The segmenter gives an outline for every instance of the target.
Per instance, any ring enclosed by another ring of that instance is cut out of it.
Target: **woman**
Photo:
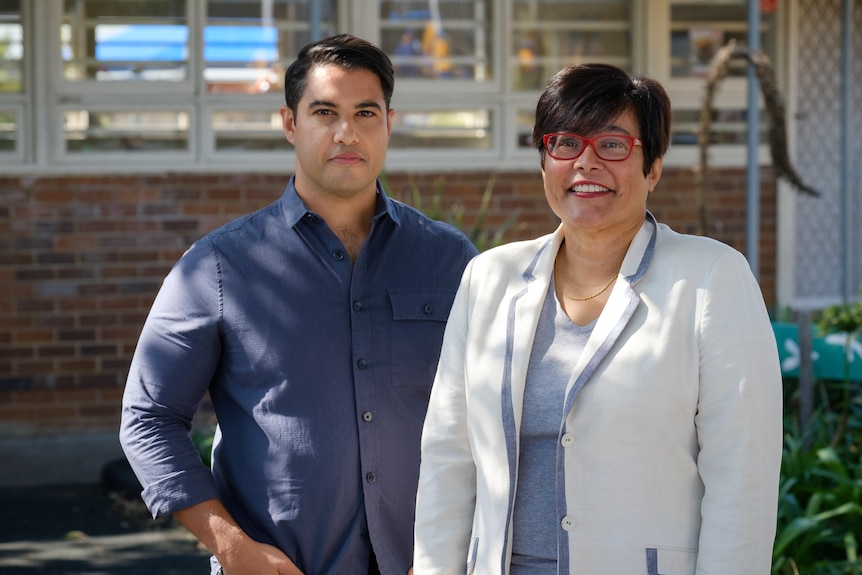
[[[540,153],[545,195],[562,225],[551,235],[494,249],[474,258],[465,273],[449,319],[424,431],[415,533],[414,575],[465,573],[483,574],[662,575],[769,574],[776,517],[778,478],[782,444],[782,390],[776,345],[759,287],[740,252],[709,238],[680,235],[656,221],[646,208],[647,199],[658,183],[670,137],[671,110],[667,94],[658,83],[606,65],[583,65],[562,70],[552,78],[538,102],[533,140]]]

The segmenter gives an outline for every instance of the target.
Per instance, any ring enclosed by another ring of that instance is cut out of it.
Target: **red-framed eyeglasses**
[[[629,158],[635,146],[642,146],[642,141],[636,137],[620,134],[603,134],[590,138],[568,133],[550,133],[543,136],[543,142],[548,155],[557,160],[573,160],[579,157],[588,145],[592,146],[596,154],[600,159],[608,161],[623,161]]]

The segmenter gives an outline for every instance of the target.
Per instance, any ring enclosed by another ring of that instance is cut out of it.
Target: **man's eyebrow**
[[[337,108],[338,106],[333,102],[322,100],[313,100],[308,105],[309,109],[321,107],[332,108]],[[363,101],[356,104],[355,109],[365,109],[372,108],[383,111],[381,105],[375,101]]]
[[[337,106],[333,102],[322,100],[315,100],[308,103],[308,108],[325,107],[336,108]]]
[[[374,101],[367,101],[358,103],[355,107],[358,109],[374,108],[382,111],[382,108],[378,102]]]

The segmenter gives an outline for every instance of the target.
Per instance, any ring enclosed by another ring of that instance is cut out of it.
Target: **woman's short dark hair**
[[[296,59],[287,69],[285,75],[285,103],[294,113],[307,85],[307,76],[310,69],[315,66],[336,65],[349,70],[367,70],[373,73],[379,78],[387,110],[389,109],[394,87],[394,73],[391,61],[385,52],[369,42],[348,34],[341,34],[308,44],[301,49]]]
[[[671,107],[669,98],[664,88],[657,81],[641,76],[631,76],[620,68],[604,64],[583,64],[562,69],[551,78],[538,101],[532,137],[533,143],[539,151],[543,166],[546,152],[542,139],[544,134],[555,132],[568,132],[584,136],[596,135],[626,110],[631,110],[637,119],[644,158],[644,176],[648,173],[654,162],[666,153],[670,141]]]

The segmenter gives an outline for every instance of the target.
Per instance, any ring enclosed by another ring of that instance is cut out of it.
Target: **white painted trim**
[[[791,308],[802,309],[810,305],[796,301],[797,237],[796,229],[797,215],[797,192],[786,182],[780,181],[778,187],[776,221],[776,296],[779,309]],[[799,0],[786,0],[785,4],[786,43],[788,56],[783,63],[787,71],[787,84],[786,111],[788,152],[792,162],[796,156],[797,148],[796,134],[798,123],[797,117],[798,109],[798,58],[793,56],[800,50],[798,25],[799,21]]]

